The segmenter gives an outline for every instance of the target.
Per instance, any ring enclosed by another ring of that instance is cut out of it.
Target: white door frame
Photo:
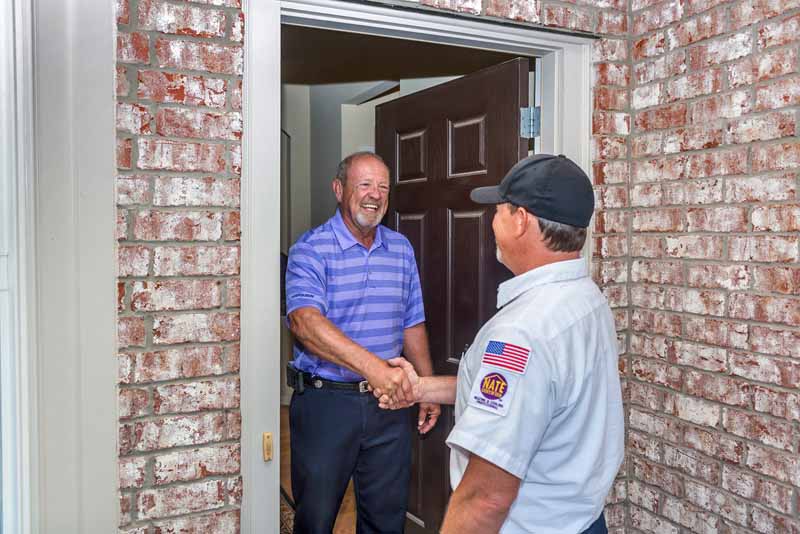
[[[116,532],[118,523],[117,472],[116,316],[115,163],[114,78],[115,74],[114,3],[88,0],[11,0],[13,25],[13,77],[15,166],[12,179],[17,208],[13,230],[15,237],[15,273],[9,284],[16,293],[14,373],[16,412],[13,461],[17,471],[15,514],[16,532]]]
[[[280,127],[281,73],[280,26],[282,22],[313,27],[516,53],[543,58],[542,99],[543,118],[541,152],[566,154],[591,175],[591,45],[593,39],[474,18],[448,16],[427,11],[398,9],[394,7],[332,0],[246,0],[245,62],[243,116],[246,125],[243,142],[242,207],[241,409],[242,413],[242,469],[244,488],[241,529],[245,534],[263,532],[268,528],[275,528],[278,520],[279,482],[279,449],[270,463],[262,460],[262,432],[272,432],[279,444],[280,366],[279,254],[280,250]]]

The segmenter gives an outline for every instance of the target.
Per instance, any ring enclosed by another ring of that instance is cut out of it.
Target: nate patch
[[[487,375],[482,379],[480,389],[481,394],[486,398],[490,400],[498,400],[503,398],[507,392],[508,386],[508,381],[499,373],[494,372]]]
[[[470,395],[468,404],[481,409],[503,416],[507,414],[513,392],[516,388],[517,376],[511,375],[484,368],[480,368],[479,379],[474,382]]]

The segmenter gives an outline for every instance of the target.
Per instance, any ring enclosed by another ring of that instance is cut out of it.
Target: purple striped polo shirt
[[[384,360],[401,355],[404,330],[425,321],[423,302],[418,272],[413,249],[406,237],[381,225],[377,227],[374,241],[369,251],[350,233],[338,209],[336,214],[322,225],[305,233],[290,249],[286,274],[286,298],[287,314],[302,307],[314,307],[351,339]],[[294,348],[294,365],[298,369],[326,379],[341,381],[358,381],[364,378],[350,370],[318,357],[296,340]]]

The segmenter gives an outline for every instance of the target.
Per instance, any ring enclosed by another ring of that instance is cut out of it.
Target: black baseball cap
[[[553,221],[584,228],[588,227],[594,210],[594,194],[590,180],[580,167],[564,155],[537,154],[522,160],[512,167],[497,186],[480,187],[472,190],[470,196],[473,201],[480,204],[498,204],[507,202],[524,208],[536,216]]]

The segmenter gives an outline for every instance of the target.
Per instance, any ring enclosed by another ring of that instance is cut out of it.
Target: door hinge
[[[541,107],[530,107],[520,108],[520,137],[527,139],[535,138],[540,136],[541,124]]]

